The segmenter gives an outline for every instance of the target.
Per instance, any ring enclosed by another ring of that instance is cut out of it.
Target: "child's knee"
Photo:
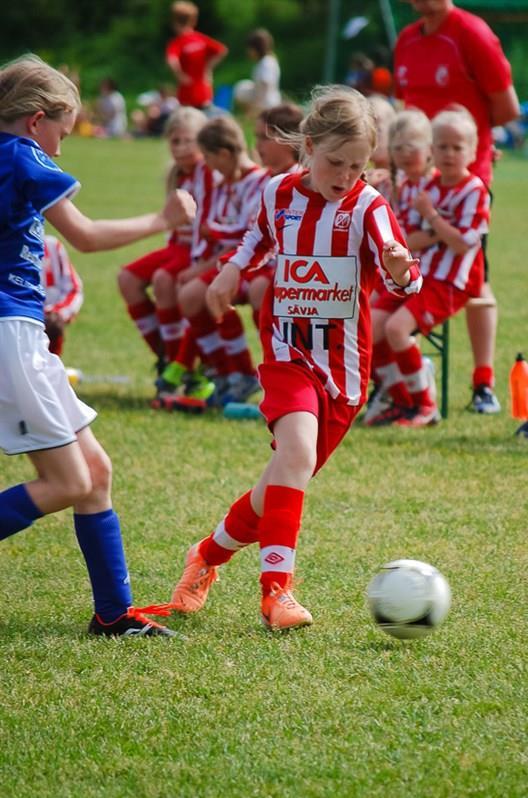
[[[311,477],[315,469],[317,461],[317,449],[308,442],[299,441],[295,447],[288,446],[280,447],[277,451],[277,455],[284,469],[307,480]]]
[[[157,297],[162,296],[173,289],[174,281],[173,277],[165,270],[159,269],[154,274],[152,280],[152,287]]]
[[[88,463],[89,470],[92,488],[92,492],[97,491],[109,491],[112,479],[112,464],[110,458],[102,448]]]
[[[181,289],[178,296],[180,307],[184,315],[191,317],[196,315],[202,310],[205,305],[205,286],[200,280],[193,280]]]

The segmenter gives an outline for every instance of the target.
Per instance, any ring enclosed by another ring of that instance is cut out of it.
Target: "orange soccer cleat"
[[[184,614],[194,613],[202,609],[207,599],[209,589],[218,577],[218,567],[209,565],[199,553],[199,543],[190,548],[187,554],[183,573],[173,592],[170,604],[171,608],[177,612]]]
[[[261,607],[262,624],[272,630],[282,630],[311,625],[313,621],[312,614],[298,602],[290,591],[288,587],[282,587],[274,581],[271,586],[271,592],[262,598]]]

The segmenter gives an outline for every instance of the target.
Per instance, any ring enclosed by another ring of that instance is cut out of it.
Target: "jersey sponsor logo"
[[[278,225],[277,229],[280,230],[292,225],[294,223],[298,223],[302,221],[304,215],[304,211],[298,211],[294,209],[281,209],[274,212],[275,223]]]
[[[330,347],[330,337],[332,330],[337,329],[337,325],[325,320],[313,320],[309,325],[301,327],[292,320],[283,319],[280,328],[282,338],[286,344],[302,351],[311,351],[315,348],[322,349],[327,352]]]
[[[42,166],[53,171],[61,172],[62,171],[59,166],[40,149],[31,147],[31,150],[36,161]]]
[[[336,213],[334,221],[334,229],[341,230],[345,230],[349,228],[351,223],[351,212],[345,212],[341,211]]]
[[[39,241],[39,242],[44,241],[44,227],[42,223],[39,219],[34,219],[34,220],[29,229],[28,234]]]
[[[41,285],[36,285],[31,283],[20,276],[12,273],[8,274],[8,281],[19,287],[34,291],[44,298],[46,294],[44,287]]]
[[[274,316],[291,317],[352,318],[355,312],[357,289],[357,260],[356,256],[342,257],[296,257],[279,254],[274,287]]]
[[[444,87],[448,85],[449,81],[449,70],[447,65],[439,65],[436,71],[435,76],[435,82],[440,86]]]

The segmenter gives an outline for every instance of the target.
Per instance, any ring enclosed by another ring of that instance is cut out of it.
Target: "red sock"
[[[225,375],[227,372],[227,361],[223,342],[219,331],[219,327],[208,311],[204,309],[196,315],[188,318],[197,345],[203,362],[215,369],[219,375]]]
[[[290,584],[294,569],[296,544],[301,523],[304,495],[304,491],[279,485],[269,485],[266,489],[264,501],[264,511],[258,526],[260,549],[261,575],[260,579],[262,590],[265,595],[269,593],[274,582],[285,588]]]
[[[405,384],[411,396],[413,407],[419,407],[426,406],[430,407],[434,405],[428,389],[427,373],[424,365],[419,347],[413,343],[410,347],[405,350],[395,353]]]
[[[473,374],[473,388],[483,385],[493,389],[494,383],[494,372],[492,366],[479,366],[474,369]]]
[[[229,561],[234,554],[241,549],[257,541],[259,536],[258,529],[259,516],[254,511],[250,501],[251,491],[248,491],[233,504],[227,514],[209,537],[201,541],[199,545],[199,552],[209,565],[219,565]]]
[[[237,311],[234,309],[226,312],[219,326],[227,357],[229,373],[235,372],[239,372],[246,375],[254,376],[256,373],[248,346],[242,321]]]
[[[180,343],[187,325],[186,321],[182,317],[178,305],[168,308],[162,308],[156,307],[156,315],[158,320],[160,335],[163,343],[165,356],[170,363],[177,359]]]
[[[396,361],[395,355],[386,338],[373,345],[372,370],[375,382],[381,385],[383,389],[389,392],[392,387],[398,385],[403,382],[402,374]],[[406,389],[405,390],[402,397],[409,402],[410,398]],[[399,397],[401,400],[400,390],[396,388]],[[398,405],[402,402],[395,400]]]
[[[162,343],[159,331],[158,323],[154,304],[148,298],[144,301],[134,305],[128,305],[127,308],[129,314],[146,343],[156,356],[162,351]]]
[[[190,326],[188,324],[185,329],[182,337],[179,341],[178,351],[175,359],[185,367],[187,371],[192,371],[194,368],[195,362],[199,355],[199,353],[193,333]]]

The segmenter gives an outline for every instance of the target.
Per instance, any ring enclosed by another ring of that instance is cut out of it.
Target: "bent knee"
[[[205,296],[207,287],[200,281],[192,281],[180,289],[178,296],[178,300],[182,313],[186,316],[191,317],[197,315],[205,306]]]
[[[112,475],[112,464],[110,458],[102,449],[96,456],[88,461],[88,465],[91,485],[91,492],[98,491],[108,491],[111,485]]]

